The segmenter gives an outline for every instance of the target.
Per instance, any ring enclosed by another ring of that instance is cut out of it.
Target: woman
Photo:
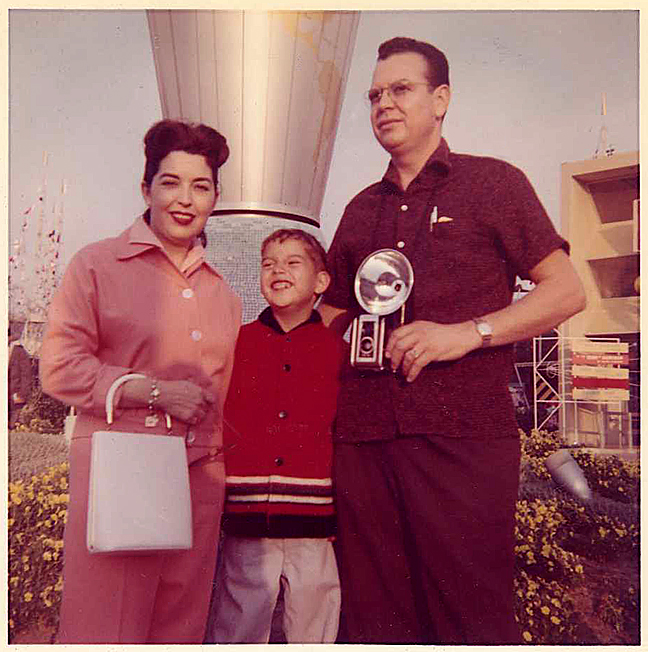
[[[230,380],[234,347],[241,319],[241,304],[220,275],[204,260],[204,227],[218,197],[217,172],[230,154],[224,137],[210,127],[166,120],[153,125],[144,138],[146,163],[141,190],[149,209],[119,236],[91,244],[73,256],[50,310],[48,326],[41,353],[41,377],[44,391],[77,408],[78,416],[70,447],[70,501],[64,541],[64,584],[58,643],[202,643],[215,563],[224,490],[224,467],[221,452],[221,411]],[[193,512],[193,548],[188,551],[141,555],[90,555],[86,548],[86,524],[91,436],[94,431],[106,429],[105,396],[116,379],[133,372],[145,374],[147,378],[125,381],[117,392],[114,430],[166,433],[165,412],[172,418],[172,434],[186,437]]]

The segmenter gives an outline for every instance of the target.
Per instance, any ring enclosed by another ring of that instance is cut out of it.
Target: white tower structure
[[[332,11],[278,11],[151,10],[147,11],[162,108],[164,117],[205,123],[219,130],[227,139],[231,156],[219,174],[221,196],[207,227],[208,255],[244,301],[244,322],[254,319],[265,304],[258,290],[259,248],[263,239],[276,228],[301,227],[320,238],[319,221],[340,110],[359,18],[358,12]]]

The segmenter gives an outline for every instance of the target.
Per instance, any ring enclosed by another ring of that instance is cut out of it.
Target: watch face
[[[489,324],[485,322],[479,322],[477,325],[477,329],[481,336],[487,336],[492,334],[492,330]]]

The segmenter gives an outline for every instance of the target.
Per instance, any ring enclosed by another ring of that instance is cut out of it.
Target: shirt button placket
[[[402,204],[401,204],[399,208],[401,212],[402,213],[406,213],[409,209],[409,208],[408,204],[404,203]],[[405,247],[405,243],[403,240],[399,240],[396,245],[398,249],[402,249]]]
[[[195,293],[192,288],[187,287],[182,290],[181,295],[184,299],[189,300],[195,298]],[[202,339],[203,333],[198,329],[193,329],[190,334],[190,336],[194,342],[198,342]]]

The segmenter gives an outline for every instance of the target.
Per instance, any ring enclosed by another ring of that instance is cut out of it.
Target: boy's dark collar
[[[261,323],[281,334],[286,334],[286,332],[276,319],[270,306],[267,306],[261,313],[258,318]],[[309,318],[291,330],[291,331],[311,323],[314,324],[322,323],[321,315],[318,311],[313,309]]]

